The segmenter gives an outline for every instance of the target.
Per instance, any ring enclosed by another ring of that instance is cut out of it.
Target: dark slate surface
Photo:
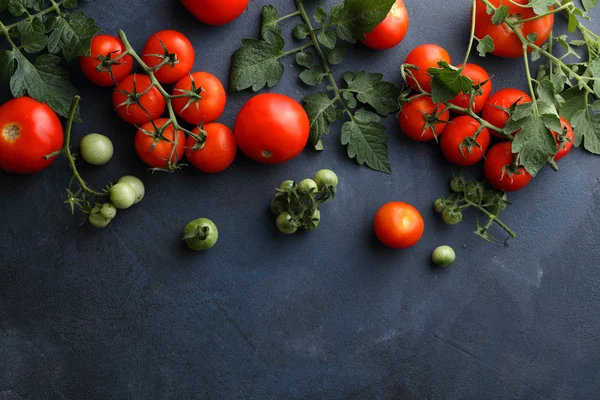
[[[412,143],[402,136],[393,117],[388,118],[393,175],[389,176],[358,167],[347,159],[339,142],[339,125],[325,141],[326,149],[321,155],[309,150],[288,164],[277,167],[260,166],[240,156],[229,171],[210,177],[187,169],[174,175],[149,174],[133,152],[133,129],[118,120],[111,107],[111,91],[90,86],[73,65],[74,80],[82,91],[84,124],[76,127],[76,138],[95,130],[112,137],[118,153],[109,165],[82,171],[97,185],[129,173],[143,177],[148,189],[143,203],[120,215],[105,231],[79,225],[63,205],[63,188],[70,178],[63,160],[39,175],[24,177],[1,174],[0,307],[0,400],[35,399],[600,399],[599,276],[600,158],[577,149],[561,163],[559,174],[546,169],[524,192],[510,196],[516,205],[504,218],[520,236],[507,247],[485,243],[473,235],[474,221],[455,227],[445,227],[431,209],[432,200],[447,192],[447,182],[453,170],[435,145]],[[108,34],[124,27],[138,49],[156,29],[176,28],[190,37],[197,50],[196,69],[210,71],[227,82],[230,54],[239,46],[242,37],[257,35],[259,10],[266,0],[253,1],[240,19],[225,28],[211,28],[198,23],[174,0],[103,0],[83,6]],[[382,71],[388,80],[400,80],[398,68],[410,49],[421,43],[436,42],[447,48],[459,63],[466,47],[469,1],[408,0],[412,24],[407,38],[398,48],[381,54],[356,45],[343,69]],[[340,176],[339,198],[323,207],[323,219],[317,231],[285,238],[277,232],[267,206],[275,186],[282,180],[307,178],[320,168],[333,168]],[[415,204],[425,216],[426,232],[418,246],[406,251],[391,251],[378,244],[372,231],[372,217],[381,204],[398,199]],[[212,218],[220,228],[220,242],[212,251],[201,254],[189,252],[179,240],[184,224],[200,216]],[[524,86],[521,62],[489,58],[480,61],[494,76],[494,87]],[[428,262],[432,249],[444,243],[457,249],[458,263],[448,270],[434,270]],[[286,78],[272,90],[300,98],[311,91],[300,85],[292,59],[286,59]],[[231,94],[223,120],[229,126],[251,93]],[[291,0],[276,0],[282,13],[294,9]]]

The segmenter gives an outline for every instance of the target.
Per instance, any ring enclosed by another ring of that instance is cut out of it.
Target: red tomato
[[[499,56],[509,58],[517,58],[523,56],[523,46],[521,41],[517,35],[504,23],[498,25],[492,24],[492,15],[487,14],[486,7],[483,1],[479,0],[476,4],[476,17],[475,36],[481,40],[488,35],[493,39],[495,50],[491,53]],[[547,41],[554,25],[554,14],[516,25],[525,38],[532,33],[537,33],[536,45],[540,46]],[[531,7],[523,7],[531,2],[528,0],[516,0],[512,1],[500,0],[490,0],[491,4],[496,7],[503,6],[509,6],[509,13],[507,20],[511,21],[528,19],[537,16]],[[528,52],[533,51],[529,47]]]
[[[265,164],[279,164],[289,161],[301,153],[308,141],[310,130],[310,124],[309,119],[303,107],[295,100],[284,95],[267,93],[258,95],[250,99],[241,110],[237,118],[234,129],[235,137],[239,147],[246,156],[258,162]]]
[[[522,167],[516,166],[513,162],[512,143],[508,141],[498,143],[492,147],[488,153],[484,162],[484,174],[488,182],[497,189],[507,192],[511,192],[521,190],[531,182],[532,176]]]
[[[492,83],[489,74],[481,67],[475,64],[466,64],[464,69],[462,75],[471,79],[475,85],[481,84],[482,82],[486,82],[480,89],[482,93],[475,96],[474,102],[472,108],[475,113],[479,113],[484,107],[492,91]],[[470,94],[465,94],[461,93],[449,102],[461,108],[468,108],[470,100]],[[460,64],[458,68],[463,67]]]
[[[554,160],[557,161],[561,159],[567,155],[571,151],[573,147],[574,137],[574,132],[572,127],[567,120],[562,117],[560,119],[563,132],[566,132],[565,136],[567,140],[562,144],[562,148],[556,153]],[[557,142],[557,149],[561,146],[558,142],[558,135],[556,131],[551,131],[554,137]]]
[[[141,74],[132,74],[126,78],[114,89],[112,99],[113,104],[119,116],[125,121],[134,125],[141,125],[145,123],[158,118],[164,113],[166,106],[166,101],[160,92],[156,87],[152,87],[148,92],[140,96],[140,94],[145,92],[151,84],[151,80],[148,76]]]
[[[405,6],[403,0],[396,0],[386,18],[370,33],[369,32],[361,42],[371,49],[384,50],[392,48],[399,44],[403,39],[409,27],[409,17]]]
[[[461,166],[470,166],[479,162],[483,157],[490,143],[490,134],[487,128],[483,128],[477,138],[476,141],[479,146],[473,143],[470,147],[462,144],[466,138],[473,138],[474,135],[481,126],[481,124],[473,118],[469,116],[458,116],[450,121],[445,130],[440,142],[442,152],[447,159],[454,164]]]
[[[182,4],[200,21],[211,25],[222,25],[230,23],[240,16],[246,8],[250,0],[182,0]]]
[[[187,95],[187,97],[183,97],[172,99],[173,107],[176,113],[187,122],[194,125],[198,125],[203,122],[208,123],[214,121],[220,117],[224,110],[226,103],[226,93],[222,84],[218,78],[211,74],[206,72],[196,72],[181,79],[176,85],[174,89],[173,95]]]
[[[146,43],[142,53],[142,60],[150,67],[154,67],[160,64],[164,61],[166,55],[171,54],[175,54],[176,62],[168,63],[155,71],[155,76],[159,82],[167,84],[172,84],[185,77],[191,70],[194,64],[195,55],[193,46],[186,36],[179,32],[172,30],[164,30],[156,33],[151,36]],[[166,52],[162,45],[166,47]]]
[[[416,244],[421,238],[424,232],[424,221],[421,215],[417,209],[411,205],[403,202],[391,202],[382,206],[378,211],[375,217],[374,223],[374,227],[377,238],[385,245],[391,248],[400,249],[408,248]]]
[[[234,161],[237,151],[236,141],[232,131],[225,125],[218,123],[211,123],[204,126],[204,131],[206,138],[201,148],[193,149],[198,143],[194,137],[190,136],[187,138],[186,149],[186,157],[189,162],[201,171],[208,173],[218,173],[228,168]],[[200,127],[196,127],[192,132],[200,136],[202,135]]]
[[[177,148],[173,157],[169,158],[174,145],[174,129],[172,124],[165,126],[168,121],[168,118],[162,118],[151,122],[149,122],[140,127],[136,134],[134,144],[137,154],[144,163],[153,168],[169,169],[183,158],[186,138],[184,132],[180,130],[177,133]]]
[[[6,172],[21,174],[32,174],[43,170],[52,164],[56,156],[47,160],[43,157],[62,149],[64,137],[62,126],[58,116],[48,105],[39,102],[26,96],[6,101],[0,108],[0,169]]]
[[[407,73],[407,83],[412,90],[419,91],[419,86],[427,92],[431,93],[431,81],[432,77],[427,72],[429,68],[438,68],[438,62],[445,61],[449,64],[452,65],[450,54],[443,48],[435,44],[423,44],[413,49],[406,58],[405,64],[415,65],[418,69],[410,69],[415,79],[414,79]]]
[[[128,55],[122,57],[117,61],[113,63],[111,62],[125,51],[125,47],[121,40],[117,37],[108,35],[97,35],[92,38],[90,52],[90,56],[86,57],[79,57],[79,64],[84,74],[90,81],[99,86],[104,87],[111,87],[123,80],[131,72],[133,65],[132,57]]]
[[[450,117],[450,113],[445,105],[441,104],[435,104],[429,96],[412,97],[409,102],[404,103],[398,115],[400,126],[402,130],[409,138],[419,141],[429,141],[441,136],[446,127],[446,123],[441,121],[449,121]]]
[[[499,128],[504,128],[509,118],[509,114],[502,109],[509,109],[515,104],[527,103],[532,101],[529,95],[519,89],[511,88],[507,88],[499,91],[492,95],[487,102],[483,110],[482,117],[491,124]],[[498,133],[492,130],[491,134],[497,138],[504,139],[504,137]]]

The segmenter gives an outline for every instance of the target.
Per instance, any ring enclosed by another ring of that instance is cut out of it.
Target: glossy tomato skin
[[[428,93],[431,93],[431,81],[432,77],[427,72],[429,68],[439,68],[438,64],[440,61],[444,61],[451,65],[452,65],[451,57],[447,51],[439,45],[433,44],[423,44],[413,49],[406,58],[405,64],[415,65],[418,69],[410,69],[415,79],[407,74],[407,83],[413,91],[419,91],[419,86]]]
[[[151,81],[149,77],[143,74],[132,74],[119,83],[113,92],[112,98],[113,104],[119,116],[125,121],[134,125],[141,125],[158,118],[164,113],[166,106],[166,101],[158,89],[154,87],[138,99],[142,107],[138,104],[132,104],[128,105],[124,104],[128,99],[127,93],[133,93],[135,88],[135,93],[143,93],[151,85]]]
[[[518,36],[504,23],[498,25],[492,24],[492,15],[488,15],[486,11],[486,6],[484,2],[480,0],[476,4],[476,17],[475,36],[481,40],[488,35],[494,40],[495,50],[491,53],[501,57],[510,58],[517,58],[523,56],[523,48],[522,43]],[[520,25],[519,29],[525,38],[532,33],[537,33],[536,45],[541,46],[547,41],[552,31],[554,23],[554,15],[552,14]],[[502,0],[490,0],[490,3],[496,7],[505,6],[509,7],[509,13],[508,20],[515,18],[527,19],[538,16],[534,13],[533,8],[520,7],[518,4],[527,5],[530,0],[517,0],[513,2]],[[528,52],[533,51],[529,47]]]
[[[190,11],[195,18],[204,23],[212,25],[222,25],[230,23],[239,17],[248,6],[249,0],[182,0],[182,4]]]
[[[166,169],[168,166],[166,161],[169,157],[174,144],[174,130],[171,123],[163,132],[163,136],[171,142],[160,139],[152,150],[152,148],[155,138],[143,132],[145,131],[152,133],[155,131],[151,121],[140,127],[136,134],[134,142],[135,150],[142,161],[149,166],[153,168],[161,168]],[[177,137],[178,143],[176,153],[177,161],[181,160],[184,154],[185,142],[185,135],[183,131],[177,131]],[[161,128],[168,122],[168,118],[161,118],[153,121],[157,128]],[[176,160],[171,160],[172,164]]]
[[[483,128],[476,141],[480,146],[473,146],[470,153],[466,146],[460,146],[467,137],[473,137],[476,132],[480,127],[480,123],[470,116],[458,116],[450,121],[444,132],[440,142],[442,152],[446,158],[455,165],[464,166],[471,166],[481,161],[490,143],[490,134],[488,128]],[[462,154],[458,148],[462,149]]]
[[[171,84],[176,82],[185,77],[191,70],[194,64],[195,54],[194,49],[188,38],[178,31],[170,30],[163,30],[152,35],[147,41],[142,53],[142,59],[150,68],[159,65],[164,59],[155,55],[163,55],[165,52],[161,44],[161,40],[170,54],[176,54],[178,62],[172,66],[168,64],[155,71],[155,76],[160,83]]]
[[[493,94],[488,100],[483,110],[482,118],[498,128],[504,128],[509,118],[509,114],[505,111],[497,107],[509,109],[516,103],[517,104],[532,102],[530,96],[521,90],[513,88],[505,88]],[[501,139],[505,139],[502,135],[492,130],[491,134],[496,137]]]
[[[489,75],[485,69],[475,64],[466,64],[463,70],[462,75],[471,79],[474,83],[476,85],[486,82],[481,88],[483,93],[475,96],[475,99],[472,108],[475,113],[481,112],[490,97],[492,90],[492,83]],[[470,100],[470,94],[465,94],[461,93],[449,102],[461,108],[468,108]],[[460,64],[458,68],[463,67]]]
[[[386,17],[370,34],[369,32],[362,41],[367,47],[378,50],[384,50],[392,48],[399,44],[405,36],[409,26],[409,17],[405,6],[403,0],[397,0]]]
[[[101,64],[101,59],[105,58],[113,60],[121,55],[125,50],[125,46],[118,37],[109,35],[97,35],[92,38],[90,50],[90,56],[84,57],[79,57],[79,64],[84,74],[90,81],[99,86],[104,87],[111,87],[118,83],[130,74],[133,66],[133,61],[131,56],[127,55],[122,57],[115,63],[110,66],[110,71],[106,69],[100,71],[96,68]]]
[[[417,209],[411,205],[403,202],[391,202],[382,206],[378,211],[375,217],[374,224],[375,233],[380,242],[391,248],[398,249],[404,249],[414,246],[421,238],[424,232],[424,221],[421,215]]]
[[[39,102],[26,96],[6,101],[0,108],[0,170],[7,172],[21,174],[33,174],[43,170],[52,164],[56,157],[45,160],[44,157],[61,149],[63,145],[64,137],[62,126],[58,116],[48,105]]]
[[[484,162],[484,174],[487,180],[493,187],[506,192],[512,192],[520,190],[527,186],[532,181],[532,176],[522,167],[518,167],[516,171],[510,171],[513,161],[512,142],[507,141],[498,143],[492,147],[488,153]]]
[[[450,120],[450,113],[445,105],[441,104],[435,104],[429,96],[412,97],[409,101],[403,104],[398,116],[401,129],[410,139],[418,141],[429,141],[441,136],[447,126],[446,122]],[[441,114],[438,118],[440,122],[434,123],[435,133],[431,126],[425,128],[427,124],[427,119],[432,117],[424,115],[438,115]]]
[[[572,127],[568,121],[562,117],[560,119],[563,132],[566,131],[566,135],[567,141],[563,142],[563,147],[558,151],[554,158],[555,162],[563,158],[572,150],[574,143],[574,132]],[[558,137],[557,132],[551,131],[556,141]],[[557,149],[560,145],[557,140]]]
[[[232,131],[226,126],[220,123],[211,123],[204,126],[204,130],[207,136],[203,148],[196,150],[193,149],[197,142],[193,137],[188,136],[186,146],[186,157],[188,162],[200,170],[206,173],[218,173],[228,168],[234,161],[237,151],[236,141]],[[200,128],[196,127],[192,132],[199,136],[201,135]]]
[[[202,98],[196,101],[185,108],[189,101],[189,97],[174,98],[172,102],[175,112],[187,122],[194,125],[198,125],[203,122],[208,123],[212,122],[219,118],[223,112],[226,104],[226,93],[222,84],[218,78],[211,74],[206,72],[197,72],[183,78],[176,83],[173,95],[180,95],[192,90],[192,79],[197,92]]]
[[[237,144],[244,154],[255,161],[265,164],[279,164],[289,161],[301,153],[308,141],[310,130],[310,124],[309,119],[303,107],[295,100],[284,95],[267,93],[255,96],[246,103],[240,112],[235,123],[234,132]]]

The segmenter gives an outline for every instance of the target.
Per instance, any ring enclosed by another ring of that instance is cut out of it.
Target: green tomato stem
[[[468,46],[463,64],[463,68],[467,63],[471,52],[475,37],[476,18],[477,0],[473,0],[472,3],[472,16],[471,27],[470,38]]]
[[[281,22],[290,18],[301,15],[300,11],[296,11],[281,17],[275,21],[277,23]]]
[[[50,0],[51,6],[39,12],[34,14],[30,14],[27,10],[25,10],[27,17],[20,21],[6,26],[3,25],[6,30],[9,31],[17,27],[21,23],[25,21],[29,21],[37,17],[43,16],[49,13],[55,12],[60,15],[60,8],[65,1],[58,1]]]
[[[525,23],[537,20],[545,17],[562,11],[565,9],[569,8],[571,5],[571,3],[568,3],[561,6],[549,11],[549,12],[545,14],[539,15],[522,20],[517,20],[516,23],[519,24]]]
[[[523,52],[524,56],[523,58],[528,82],[528,86],[532,100],[532,102],[536,115],[539,115],[539,110],[536,96],[533,84],[530,70],[528,52],[528,46],[523,42]]]
[[[494,214],[491,213],[483,207],[476,203],[472,202],[465,197],[464,200],[466,204],[477,209],[481,212],[485,214],[487,216],[497,224],[510,235],[511,238],[515,238],[516,234],[504,223]]]

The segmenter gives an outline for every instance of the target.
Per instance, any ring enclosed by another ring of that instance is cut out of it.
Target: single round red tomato
[[[472,105],[472,109],[475,113],[479,113],[483,109],[491,94],[492,90],[492,83],[489,75],[485,69],[475,64],[466,64],[461,74],[471,79],[475,85],[483,84],[480,89],[481,93],[476,95]],[[457,106],[465,109],[469,107],[470,99],[471,95],[461,93],[449,102]],[[458,68],[463,67],[460,64]]]
[[[409,27],[409,17],[405,6],[403,0],[397,0],[394,4],[385,19],[380,24],[376,26],[374,30],[366,35],[365,39],[361,40],[363,44],[370,48],[380,50],[384,50],[392,48],[399,44],[403,39]]]
[[[441,150],[445,157],[454,164],[461,166],[471,166],[481,161],[490,143],[490,134],[488,128],[483,128],[476,139],[474,139],[475,133],[480,129],[481,125],[478,121],[469,116],[458,116],[449,122],[440,141]]]
[[[84,74],[90,81],[99,86],[104,87],[112,87],[121,81],[130,74],[133,66],[132,56],[126,55],[118,58],[125,51],[125,47],[121,40],[116,36],[104,35],[97,35],[92,38],[90,50],[90,56],[84,57],[79,57],[79,64]]]
[[[512,142],[507,141],[498,143],[492,147],[486,156],[484,163],[484,174],[487,180],[493,187],[506,192],[514,192],[522,189],[530,183],[532,179],[532,175],[527,172],[522,166],[515,165],[512,150]]]
[[[310,124],[309,119],[303,107],[292,98],[279,94],[266,93],[255,96],[248,101],[241,110],[235,123],[234,132],[237,144],[244,154],[255,161],[265,164],[279,164],[289,161],[301,153],[308,141],[310,130]]]
[[[191,136],[188,136],[186,146],[186,157],[190,164],[202,171],[208,173],[218,173],[228,168],[234,161],[237,151],[236,141],[232,131],[226,126],[220,123],[211,123],[204,126],[203,130],[198,127],[191,131],[205,141],[201,143]]]
[[[147,41],[142,53],[142,60],[151,68],[160,65],[170,55],[174,55],[175,59],[164,65],[154,72],[156,78],[160,83],[170,84],[174,83],[185,77],[191,70],[194,64],[195,54],[194,49],[188,38],[179,32],[172,30],[163,30],[152,35]]]
[[[174,146],[174,128],[170,122],[167,126],[168,118],[162,118],[146,123],[140,127],[136,134],[134,142],[135,149],[138,155],[143,162],[152,168],[167,169],[171,170],[183,157],[186,139],[183,131],[178,130],[177,135],[177,146],[175,152],[171,158],[171,153]]]
[[[506,88],[494,93],[487,102],[483,110],[482,117],[491,124],[499,128],[504,128],[510,116],[506,110],[508,110],[515,104],[527,103],[532,101],[529,95],[519,89],[511,88]],[[492,130],[491,134],[496,137],[501,139],[505,139],[502,135]]]
[[[194,125],[198,125],[203,122],[208,123],[212,122],[219,118],[223,112],[226,104],[226,93],[222,84],[218,78],[211,74],[206,72],[196,72],[181,79],[176,85],[173,92],[175,96],[185,95],[187,97],[179,97],[172,100],[173,107],[176,113],[187,122]]]
[[[568,121],[562,117],[560,119],[562,129],[566,139],[562,145],[558,142],[558,135],[556,131],[551,131],[554,137],[557,142],[557,149],[560,148],[553,160],[557,161],[563,158],[572,150],[574,143],[574,132],[572,127]]]
[[[492,15],[487,14],[486,4],[481,0],[476,3],[476,17],[475,36],[481,40],[488,35],[493,39],[495,49],[492,54],[503,57],[510,58],[517,58],[523,56],[523,45],[517,34],[504,22],[498,25],[493,24],[492,19]],[[541,46],[547,41],[552,31],[554,23],[554,15],[553,14],[515,25],[526,39],[532,33],[537,33],[536,45]],[[494,7],[508,6],[508,14],[507,21],[514,22],[537,17],[532,7],[525,7],[531,0],[516,0],[512,1],[500,0],[489,0]],[[533,51],[529,47],[528,52]]]
[[[195,18],[204,23],[212,25],[222,25],[230,23],[239,17],[248,6],[249,0],[182,0],[182,4],[190,11]]]
[[[23,96],[6,102],[0,107],[0,170],[7,172],[21,174],[31,174],[39,172],[51,165],[56,158],[55,156],[47,160],[43,157],[62,149],[64,138],[62,126],[58,116],[47,104],[41,103],[27,96]]]
[[[401,129],[410,139],[418,141],[429,141],[441,136],[445,129],[448,121],[450,120],[450,113],[445,105],[441,104],[435,104],[430,96],[414,96],[409,101],[403,104],[398,116]]]
[[[134,125],[141,125],[150,121],[158,118],[164,113],[166,106],[166,102],[159,90],[155,87],[147,90],[151,84],[151,80],[147,75],[139,74],[132,74],[119,83],[113,92],[112,99],[113,104],[119,116],[125,121]]]
[[[410,68],[414,79],[407,73],[406,82],[413,91],[419,91],[419,86],[427,92],[431,93],[431,82],[432,78],[428,73],[428,69],[433,68],[439,68],[438,64],[440,61],[444,61],[451,65],[452,64],[450,55],[445,49],[438,45],[434,44],[423,44],[413,49],[408,55],[404,63],[415,66],[418,69]]]
[[[391,248],[400,249],[404,249],[414,246],[421,238],[424,232],[424,221],[419,211],[411,205],[403,202],[389,202],[381,207],[376,214],[374,222],[374,227],[377,238],[385,245]]]

